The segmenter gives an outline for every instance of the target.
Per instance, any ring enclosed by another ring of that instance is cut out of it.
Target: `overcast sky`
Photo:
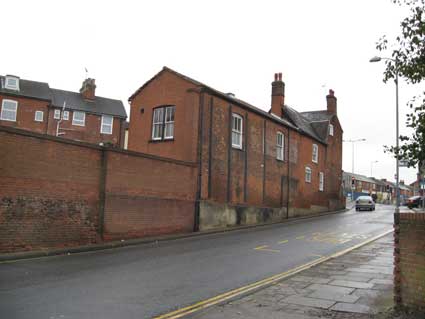
[[[134,91],[161,69],[164,65],[222,91],[235,93],[237,97],[268,111],[270,107],[271,83],[275,72],[282,72],[286,88],[286,103],[299,111],[306,111],[324,109],[326,104],[325,96],[331,87],[338,99],[338,116],[344,130],[344,139],[365,138],[366,142],[355,144],[355,172],[369,176],[373,160],[373,176],[394,180],[395,160],[383,152],[383,145],[395,144],[395,83],[382,83],[383,63],[368,63],[370,57],[379,54],[374,47],[380,36],[387,34],[391,40],[399,31],[399,23],[407,12],[388,0],[380,0],[230,1],[124,1],[30,1],[2,1],[2,46],[0,62],[0,75],[13,74],[25,79],[48,82],[51,87],[74,91],[78,91],[85,76],[85,66],[89,71],[89,76],[96,79],[97,95],[124,100],[128,112],[127,99]],[[419,89],[400,83],[400,131],[405,132],[405,115],[408,111],[406,103]],[[344,143],[343,169],[352,172],[351,143]],[[400,177],[410,183],[416,179],[416,169],[401,168]]]

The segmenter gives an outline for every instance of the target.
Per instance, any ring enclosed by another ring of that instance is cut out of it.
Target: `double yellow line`
[[[155,317],[154,319],[177,319],[198,311],[234,298],[250,292],[254,290],[262,288],[307,269],[326,261],[345,254],[351,251],[361,247],[382,237],[394,231],[392,229],[371,238],[366,241],[339,252],[336,253],[329,256],[322,257],[310,262],[287,271],[250,284],[227,292],[180,309]]]

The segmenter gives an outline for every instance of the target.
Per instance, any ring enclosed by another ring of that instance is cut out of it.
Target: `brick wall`
[[[395,239],[394,262],[395,265],[394,270],[395,303],[417,310],[425,311],[425,213],[400,213],[394,215],[395,223],[394,225],[395,229],[394,235]]]
[[[105,239],[127,238],[163,234],[174,232],[188,232],[193,230],[195,182],[196,169],[193,164],[136,153],[102,148],[92,145],[0,126],[0,252],[20,251],[53,247],[73,246],[98,242]]]

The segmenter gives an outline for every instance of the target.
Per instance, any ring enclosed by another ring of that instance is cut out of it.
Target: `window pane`
[[[112,116],[104,115],[103,114],[102,119],[101,133],[106,134],[112,134],[112,128],[113,118]]]
[[[54,112],[54,119],[60,119],[61,113],[61,111],[56,109]]]
[[[42,122],[43,120],[43,112],[41,111],[36,111],[35,114],[35,121],[37,121]]]
[[[156,108],[154,111],[154,118],[153,122],[154,124],[157,123],[162,123],[163,121],[163,116],[164,108]]]
[[[9,100],[3,100],[1,112],[0,117],[3,120],[16,121],[17,106],[17,102]]]
[[[68,120],[69,118],[69,111],[64,111],[63,114],[63,118],[64,120]]]
[[[174,107],[167,107],[166,110],[166,116],[165,121],[168,122],[174,122]]]
[[[162,137],[162,126],[164,125],[160,124],[154,124],[153,127],[153,134],[152,138],[155,139],[161,139]]]
[[[166,124],[165,125],[165,138],[172,138],[173,136],[174,127],[174,123],[168,123]]]

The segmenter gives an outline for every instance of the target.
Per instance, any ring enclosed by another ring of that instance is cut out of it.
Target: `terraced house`
[[[0,76],[0,125],[12,127],[55,136],[59,136],[70,139],[92,143],[106,143],[118,147],[124,147],[124,124],[127,116],[123,103],[118,100],[101,97],[95,95],[96,84],[94,79],[85,79],[79,92],[74,92],[50,88],[48,83],[21,79],[15,75]]]
[[[196,185],[194,219],[195,229],[205,229],[228,226],[278,221],[295,216],[313,214],[342,208],[345,204],[342,189],[342,139],[343,131],[337,116],[337,100],[332,89],[326,97],[326,108],[318,111],[300,112],[285,104],[285,86],[280,73],[275,75],[271,90],[271,109],[267,112],[239,99],[233,93],[224,93],[164,66],[161,71],[139,88],[129,99],[131,106],[128,146],[129,150],[170,158],[179,161],[195,163],[198,171]]]

